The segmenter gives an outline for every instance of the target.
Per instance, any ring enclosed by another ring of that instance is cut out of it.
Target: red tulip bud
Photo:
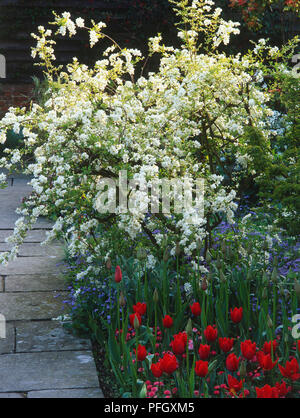
[[[120,266],[117,266],[115,272],[115,282],[117,283],[121,282],[122,278],[122,272]]]

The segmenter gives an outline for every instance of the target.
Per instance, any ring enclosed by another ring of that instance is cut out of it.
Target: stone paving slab
[[[63,314],[63,302],[68,296],[68,292],[24,292],[20,293],[0,293],[0,311],[5,317],[7,321],[22,320],[48,320]]]
[[[18,255],[21,257],[33,257],[52,256],[63,257],[65,253],[62,245],[53,244],[45,245],[41,245],[38,243],[33,244],[29,243],[24,243],[20,248]],[[9,251],[12,246],[7,243],[0,243],[0,252]]]
[[[0,293],[4,291],[4,278],[0,277]]]
[[[8,170],[5,168],[0,168],[0,174],[4,173],[5,174],[6,174],[9,179],[13,178],[14,179],[27,179],[25,180],[29,181],[31,177],[21,172],[17,173],[16,172],[9,175],[8,174]]]
[[[33,191],[33,187],[28,184],[30,180],[27,176],[23,178],[14,178],[8,181],[8,186],[4,189],[0,189],[0,228],[13,228],[16,220],[21,216],[16,213],[16,208],[20,207],[21,204],[24,197],[28,197]],[[35,228],[52,228],[52,223],[47,218],[41,217],[37,222]],[[1,174],[1,168],[0,171]]]
[[[16,208],[20,206],[22,201],[23,196],[29,196],[33,189],[29,186],[24,184],[23,186],[19,187],[9,187],[9,186],[4,189],[0,189],[0,228],[13,228],[16,220],[21,216],[15,213]]]
[[[4,354],[13,353],[15,348],[15,329],[12,323],[6,323],[6,338],[4,339],[0,338],[0,354]],[[1,370],[0,372],[1,374]]]
[[[8,392],[10,393],[2,393],[4,392],[0,393],[0,398],[10,399],[11,398],[24,398],[26,397],[25,394],[19,393],[14,393]]]
[[[15,213],[14,215],[10,215],[8,218],[6,215],[6,222],[4,222],[4,221],[0,223],[0,227],[1,229],[14,228],[15,226],[15,221],[21,217],[21,216]],[[40,217],[34,225],[35,230],[36,229],[51,229],[54,223],[48,220],[43,217]],[[19,204],[17,204],[16,207],[19,207]],[[0,198],[0,205],[2,204]]]
[[[29,232],[24,241],[26,243],[39,243],[45,240],[46,238],[46,230],[38,229],[37,230],[33,230]],[[13,229],[1,229],[0,227],[0,243],[4,243],[6,238],[7,238],[13,234]]]
[[[16,326],[16,353],[25,352],[61,351],[79,350],[77,351],[87,350],[91,350],[91,344],[90,340],[76,337],[71,332],[66,330],[58,321],[38,321],[36,322],[28,322],[18,323]]]
[[[9,354],[0,356],[0,368],[1,372],[0,387],[0,392],[28,392],[34,390],[56,390],[70,388],[75,389],[94,388],[98,388],[99,384],[95,367],[93,356],[90,351],[64,351],[60,352],[51,352],[31,353]]]
[[[9,179],[7,188],[13,187],[14,189],[27,187],[31,189],[29,190],[32,191],[33,190],[32,186],[29,186],[29,184],[31,180],[31,178],[30,178],[25,175],[23,177],[19,176],[19,177],[8,176],[8,180]]]
[[[35,274],[33,275],[10,275],[6,276],[4,280],[5,284],[5,292],[9,293],[12,292],[25,292],[48,291],[56,291],[67,290],[68,286],[63,276],[50,274],[46,275],[42,274]]]
[[[69,389],[55,390],[33,391],[28,393],[27,397],[30,398],[78,398],[102,398],[104,397],[102,391],[98,388],[92,388],[88,389]],[[1,393],[0,396],[1,398]]]
[[[49,256],[47,257],[20,257],[15,260],[11,262],[6,266],[0,264],[0,275],[5,275],[28,274],[57,274],[62,271],[62,266],[57,264],[62,263],[62,259],[58,257],[54,256]]]

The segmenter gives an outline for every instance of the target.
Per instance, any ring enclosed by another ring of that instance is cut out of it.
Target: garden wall
[[[19,83],[2,83],[0,86],[0,116],[7,111],[10,106],[22,107],[28,105],[32,97],[33,93],[33,87],[31,84]]]

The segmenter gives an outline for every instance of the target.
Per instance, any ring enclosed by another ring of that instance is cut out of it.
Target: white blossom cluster
[[[268,97],[252,79],[247,67],[247,61],[239,55],[233,59],[217,53],[206,54],[190,53],[185,44],[180,48],[164,47],[159,36],[149,40],[151,51],[162,53],[159,70],[144,76],[135,74],[136,63],[142,58],[140,51],[133,49],[120,49],[115,43],[104,53],[104,57],[96,62],[93,69],[81,64],[74,58],[65,71],[58,70],[58,83],[51,84],[53,71],[49,74],[49,100],[42,106],[35,104],[28,110],[11,108],[0,122],[0,143],[5,143],[6,130],[13,128],[17,133],[22,126],[25,144],[24,150],[7,151],[8,155],[0,160],[0,166],[13,170],[21,160],[22,153],[34,154],[34,160],[25,171],[33,176],[32,185],[34,192],[20,211],[21,217],[10,240],[14,245],[11,253],[1,253],[0,263],[13,259],[26,234],[40,215],[47,216],[55,206],[60,213],[46,241],[62,234],[67,240],[70,254],[91,251],[89,237],[95,239],[94,254],[106,246],[105,237],[95,237],[97,226],[109,216],[100,214],[97,208],[99,178],[117,178],[120,170],[127,170],[128,178],[149,184],[164,178],[190,179],[205,178],[204,217],[193,207],[183,213],[157,216],[156,214],[144,215],[149,202],[148,192],[136,191],[136,203],[130,213],[124,213],[118,205],[113,220],[133,240],[141,233],[162,232],[153,234],[148,244],[160,247],[164,231],[168,228],[168,238],[172,255],[178,242],[186,254],[191,255],[196,248],[196,243],[207,235],[207,217],[222,213],[231,222],[236,207],[234,190],[223,187],[223,177],[216,174],[213,163],[209,159],[208,148],[237,153],[239,163],[246,164],[247,157],[241,137],[247,124],[259,124],[266,113]],[[40,36],[36,36],[37,46],[32,52],[48,62],[55,58],[49,31],[39,27]],[[78,28],[85,27],[84,19],[78,18],[73,23],[69,12],[55,18],[60,34],[73,36]],[[230,33],[237,33],[236,24],[222,20],[214,42],[228,42]],[[104,23],[95,24],[89,31],[91,48],[103,36]],[[210,11],[213,1],[206,1],[204,10]],[[156,261],[149,255],[149,264],[153,265]],[[190,32],[184,35],[192,38],[196,33]],[[217,9],[216,18],[221,13]]]

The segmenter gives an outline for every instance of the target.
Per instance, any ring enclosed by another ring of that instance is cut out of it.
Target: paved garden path
[[[4,315],[6,323],[6,334],[4,339],[3,323],[0,319],[0,398],[37,398],[42,397],[55,398],[59,397],[78,398],[99,398],[104,396],[99,386],[95,364],[91,349],[90,341],[75,337],[64,329],[60,323],[51,319],[62,314],[63,300],[67,298],[66,285],[60,272],[62,268],[60,264],[63,258],[63,248],[58,242],[47,246],[39,246],[47,231],[51,226],[47,220],[41,219],[27,238],[20,251],[19,258],[6,266],[0,266],[0,314]],[[12,234],[15,220],[19,217],[15,212],[23,197],[32,191],[28,184],[28,179],[23,176],[17,176],[9,180],[9,186],[5,189],[0,191],[0,252],[9,249],[9,245],[5,242],[5,238]]]

